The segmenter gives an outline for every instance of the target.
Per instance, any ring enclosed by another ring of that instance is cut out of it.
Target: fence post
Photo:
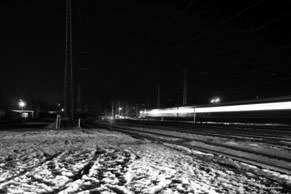
[[[56,129],[59,129],[60,127],[60,115],[57,115],[56,120]]]
[[[55,128],[58,129],[58,114],[56,117],[56,123]]]

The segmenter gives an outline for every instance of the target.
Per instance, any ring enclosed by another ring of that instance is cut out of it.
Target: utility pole
[[[114,109],[115,111],[114,105],[115,107],[114,102],[114,98],[112,96],[112,104],[111,108],[112,114],[111,112],[112,116],[112,119],[115,119],[115,114],[114,111],[115,113]]]
[[[184,71],[183,87],[183,106],[187,105],[187,77],[186,68]]]
[[[78,87],[77,100],[77,113],[80,114],[82,110],[81,97],[81,86],[79,83]]]
[[[157,88],[157,108],[160,108],[160,85],[158,85]]]
[[[149,96],[147,96],[146,101],[146,106],[148,110],[150,107],[150,101]]]
[[[135,115],[137,119],[139,114],[138,109],[138,104],[135,104]]]
[[[66,37],[65,58],[65,63],[64,90],[64,105],[65,117],[69,117],[72,121],[74,118],[74,108],[73,93],[74,95],[73,88],[73,70],[72,49],[72,15],[71,4],[71,0],[66,0]]]

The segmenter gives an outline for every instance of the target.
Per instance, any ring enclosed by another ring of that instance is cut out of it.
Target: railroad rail
[[[213,130],[218,129],[213,128],[203,131],[204,126],[200,128],[198,127],[194,129],[190,130],[189,127],[180,129],[176,127],[147,125],[146,123],[129,123],[118,121],[113,123],[104,121],[100,122],[87,122],[82,122],[82,126],[86,128],[100,128],[122,132],[137,138],[143,138],[162,143],[168,143],[186,147],[193,149],[227,157],[237,161],[239,161],[260,167],[291,175],[291,159],[290,150],[291,133],[284,137],[283,138],[282,129],[279,135],[275,136],[270,132],[269,136],[261,136],[260,138],[261,133],[244,133],[240,132],[237,134],[227,133],[227,129],[219,128],[217,133],[213,134]],[[232,138],[236,140],[244,140],[248,138],[253,142],[260,142],[282,146],[290,153],[285,155],[275,153],[270,153],[252,149],[224,144],[197,138],[187,137],[189,135],[207,136],[226,138]],[[171,134],[171,132],[179,133],[183,133],[184,136],[180,136],[176,134]],[[260,130],[266,130],[265,128]],[[286,140],[286,143],[282,142]],[[190,142],[196,142],[193,144]],[[288,140],[290,140],[288,145]]]
[[[114,122],[120,126],[142,127],[140,126],[146,127],[150,127],[156,129],[167,130],[172,131],[185,132],[200,135],[204,135],[216,137],[230,137],[236,139],[248,139],[251,141],[262,142],[285,146],[291,148],[291,143],[286,143],[288,142],[282,143],[286,140],[291,140],[291,128],[275,127],[270,127],[264,128],[266,127],[245,126],[241,127],[233,126],[226,126],[204,125],[197,125],[181,123],[154,122],[150,121],[122,120],[117,120]]]

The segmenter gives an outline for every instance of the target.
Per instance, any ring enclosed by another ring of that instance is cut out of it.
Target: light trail
[[[287,110],[291,110],[291,101],[287,101],[283,102],[279,102],[261,103],[248,104],[238,105],[216,106],[214,107],[178,107],[174,108],[158,109],[154,109],[142,112],[141,116],[150,116],[154,117],[167,116],[178,116],[179,114],[183,114],[204,113],[213,113],[234,112],[240,112],[261,111],[270,111]]]

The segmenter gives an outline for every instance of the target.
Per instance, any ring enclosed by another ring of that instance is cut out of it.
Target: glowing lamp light
[[[218,103],[222,100],[218,97],[216,97],[212,99],[211,98],[210,103]]]
[[[26,102],[20,99],[18,103],[18,106],[22,109],[26,106]]]

